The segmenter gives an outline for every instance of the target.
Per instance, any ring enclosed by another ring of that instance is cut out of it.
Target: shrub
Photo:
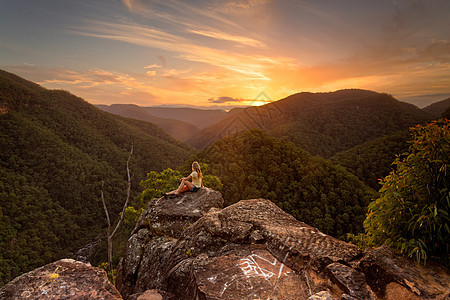
[[[443,119],[423,125],[418,125],[411,128],[412,138],[408,152],[398,156],[393,164],[397,167],[388,176],[381,180],[382,185],[379,198],[369,204],[367,217],[364,223],[368,245],[388,244],[396,248],[409,257],[414,257],[420,262],[425,263],[427,258],[431,256],[443,260],[448,266],[449,248],[449,216],[450,196],[449,192],[450,178],[449,174],[450,142],[449,120]]]

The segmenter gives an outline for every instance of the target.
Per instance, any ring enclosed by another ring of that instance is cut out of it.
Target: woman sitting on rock
[[[178,189],[171,191],[172,192],[161,194],[164,196],[171,196],[171,195],[175,196],[179,194],[180,193],[188,191],[197,192],[202,186],[203,188],[202,177],[203,177],[200,165],[196,160],[192,164],[192,173],[187,177],[181,178],[180,180],[180,184],[178,188]],[[188,181],[192,179],[192,182]]]

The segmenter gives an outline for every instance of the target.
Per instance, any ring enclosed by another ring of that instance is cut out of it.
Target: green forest
[[[429,123],[417,125],[411,128],[411,137],[407,151],[398,156],[394,162],[395,168],[381,182],[380,196],[369,204],[367,217],[364,222],[365,234],[360,239],[365,246],[375,246],[386,244],[394,247],[409,257],[414,257],[417,261],[425,263],[430,257],[449,267],[450,263],[450,226],[450,175],[449,171],[450,161],[450,123],[448,119],[440,119]]]
[[[193,143],[205,143],[210,145],[199,151],[175,139],[152,123],[121,117],[104,112],[67,91],[49,90],[9,73],[0,71],[0,286],[23,273],[58,259],[73,256],[75,251],[93,240],[105,237],[106,220],[100,196],[103,180],[105,197],[111,218],[117,219],[126,197],[127,181],[126,164],[132,144],[134,148],[130,163],[132,179],[132,196],[127,223],[115,238],[114,263],[118,260],[137,215],[149,199],[177,186],[179,177],[189,174],[193,159],[201,163],[205,176],[205,185],[220,190],[227,206],[243,199],[268,198],[296,218],[334,237],[346,239],[349,234],[362,247],[388,243],[421,260],[431,257],[448,255],[448,216],[448,142],[448,122],[425,125],[430,119],[428,114],[411,105],[397,101],[391,96],[368,91],[348,90],[331,93],[300,93],[273,103],[277,109],[257,111],[264,119],[262,126],[217,139],[220,134],[237,116],[242,121],[255,122],[254,116],[245,110],[235,111],[228,119],[201,131],[199,139]],[[402,198],[415,215],[402,223],[415,228],[415,233],[395,229],[392,222],[383,218],[387,206],[396,219],[403,206],[391,206],[391,199],[405,193],[396,203],[404,204]],[[441,177],[435,182],[423,182],[405,175],[416,169],[422,170],[425,178]],[[106,260],[106,243],[102,240],[92,260],[96,264]],[[419,189],[396,190],[399,177],[409,179],[410,185]],[[440,151],[438,156],[429,158],[429,144]],[[417,211],[416,200],[426,204],[426,208]],[[377,227],[383,227],[391,235],[379,234]],[[446,253],[432,245],[447,245]],[[428,186],[433,186],[433,195],[426,191]],[[448,108],[442,116],[449,117]],[[412,196],[421,194],[418,200]]]
[[[395,160],[396,156],[405,152],[409,146],[407,142],[410,138],[409,130],[404,130],[396,133],[367,142],[357,146],[349,150],[343,151],[330,158],[330,161],[342,165],[350,172],[355,175],[373,189],[377,190],[381,187],[379,181],[383,178],[388,175],[392,168],[392,162]]]
[[[384,137],[409,128],[414,125],[432,120],[432,116],[428,113],[411,104],[399,101],[390,95],[371,91],[355,89],[350,89],[327,93],[298,93],[277,101],[258,107],[249,107],[233,114],[224,121],[204,129],[193,138],[191,144],[200,150],[224,136],[229,132],[251,129],[261,129],[278,138],[291,142],[314,155],[319,155],[325,158],[329,158],[336,154],[377,138]]]
[[[48,90],[4,71],[0,73],[0,95],[2,111],[0,118],[0,244],[0,286],[22,273],[60,258],[73,256],[73,251],[96,238],[106,226],[105,217],[100,197],[101,181],[105,180],[105,197],[114,220],[120,211],[126,196],[126,161],[133,142],[135,150],[130,165],[133,176],[133,197],[140,193],[139,183],[148,171],[177,166],[192,154],[191,148],[175,140],[151,123],[117,117],[101,111],[83,100],[65,91]]]
[[[357,178],[342,167],[318,157],[313,156],[293,144],[279,140],[260,130],[253,130],[240,133],[234,136],[222,139],[195,155],[192,159],[209,164],[210,174],[220,177],[223,184],[222,192],[227,206],[243,199],[267,198],[298,219],[318,228],[324,232],[336,237],[343,238],[349,232],[353,233],[362,232],[362,223],[365,217],[366,207],[376,193]],[[187,163],[183,172],[187,172]]]

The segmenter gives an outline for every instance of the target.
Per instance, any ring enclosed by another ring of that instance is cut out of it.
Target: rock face
[[[147,229],[154,235],[162,235],[174,237],[179,237],[183,230],[195,222],[205,214],[212,208],[218,208],[223,206],[223,200],[222,195],[218,192],[204,187],[195,193],[189,192],[174,198],[164,198],[166,197],[152,199],[138,221],[132,235],[143,228]]]
[[[242,201],[219,211],[210,212],[184,231],[172,249],[171,268],[167,274],[169,291],[177,295],[185,294],[190,298],[254,299],[263,298],[287,299],[291,298],[306,299],[313,293],[328,289],[327,278],[323,273],[324,268],[331,263],[339,261],[348,262],[362,254],[361,249],[323,234],[316,229],[295,219],[268,200],[255,199]],[[180,283],[175,287],[176,282]]]
[[[18,277],[4,286],[0,291],[0,299],[84,299],[122,299],[120,294],[113,285],[109,282],[105,271],[87,264],[70,259],[62,259],[29,272]]]
[[[125,299],[136,299],[137,295],[154,295],[155,290],[167,292],[164,299],[421,299],[446,299],[449,295],[450,278],[447,270],[436,266],[426,268],[399,256],[386,246],[364,252],[357,247],[326,235],[284,212],[270,201],[262,199],[243,200],[224,209],[219,209],[222,203],[221,195],[211,190],[206,189],[173,199],[152,199],[129,239],[125,254],[119,265],[117,280],[117,286]]]
[[[430,263],[425,267],[396,254],[393,250],[385,246],[363,252],[357,247],[324,234],[284,212],[272,202],[264,199],[243,200],[224,209],[220,209],[224,201],[220,193],[203,187],[198,193],[187,193],[174,199],[166,198],[153,199],[141,216],[128,241],[125,253],[119,264],[117,278],[117,290],[108,282],[106,274],[103,270],[75,260],[64,259],[42,267],[16,278],[0,290],[0,299],[122,299],[135,300],[218,299],[294,299],[323,300],[385,299],[389,300],[412,299],[450,299],[450,276],[447,269]]]
[[[175,198],[166,198],[152,199],[138,221],[128,241],[127,247],[123,257],[119,264],[116,284],[122,293],[126,297],[153,289],[163,289],[167,284],[165,277],[166,268],[171,264],[171,249],[184,230],[196,222],[212,208],[219,208],[223,206],[223,198],[219,192],[204,187],[195,193],[186,193]]]
[[[419,298],[430,299],[450,299],[450,279],[448,271],[442,267],[431,262],[427,263],[426,268],[422,265],[412,263],[409,259],[395,254],[388,246],[383,246],[378,248],[368,250],[358,264],[358,267],[366,274],[367,282],[377,294],[401,294],[404,296],[396,297],[393,296],[389,299],[415,299]]]

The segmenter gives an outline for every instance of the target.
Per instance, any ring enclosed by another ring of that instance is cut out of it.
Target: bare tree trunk
[[[130,196],[131,188],[131,177],[130,173],[129,164],[133,151],[134,145],[132,144],[129,156],[127,162],[127,174],[128,180],[127,197],[122,210],[119,221],[114,229],[114,230],[111,234],[111,223],[107,207],[105,201],[103,192],[104,186],[104,181],[102,181],[101,198],[103,205],[107,221],[107,234],[108,256],[108,271],[112,273],[112,261],[113,249],[112,240],[114,236],[119,228],[123,220],[125,214],[125,210],[128,204]]]
[[[107,240],[108,246],[108,271],[111,272],[112,272],[113,268],[112,263],[112,249],[113,251],[112,242],[112,238],[109,234],[109,226],[108,229],[108,236]]]
[[[111,224],[107,207],[105,202],[103,190],[104,188],[104,181],[102,180],[101,198],[106,217],[108,227],[107,228],[107,235],[108,255],[108,271],[112,271],[112,265],[111,267],[112,257],[112,247],[111,240],[110,236]]]

